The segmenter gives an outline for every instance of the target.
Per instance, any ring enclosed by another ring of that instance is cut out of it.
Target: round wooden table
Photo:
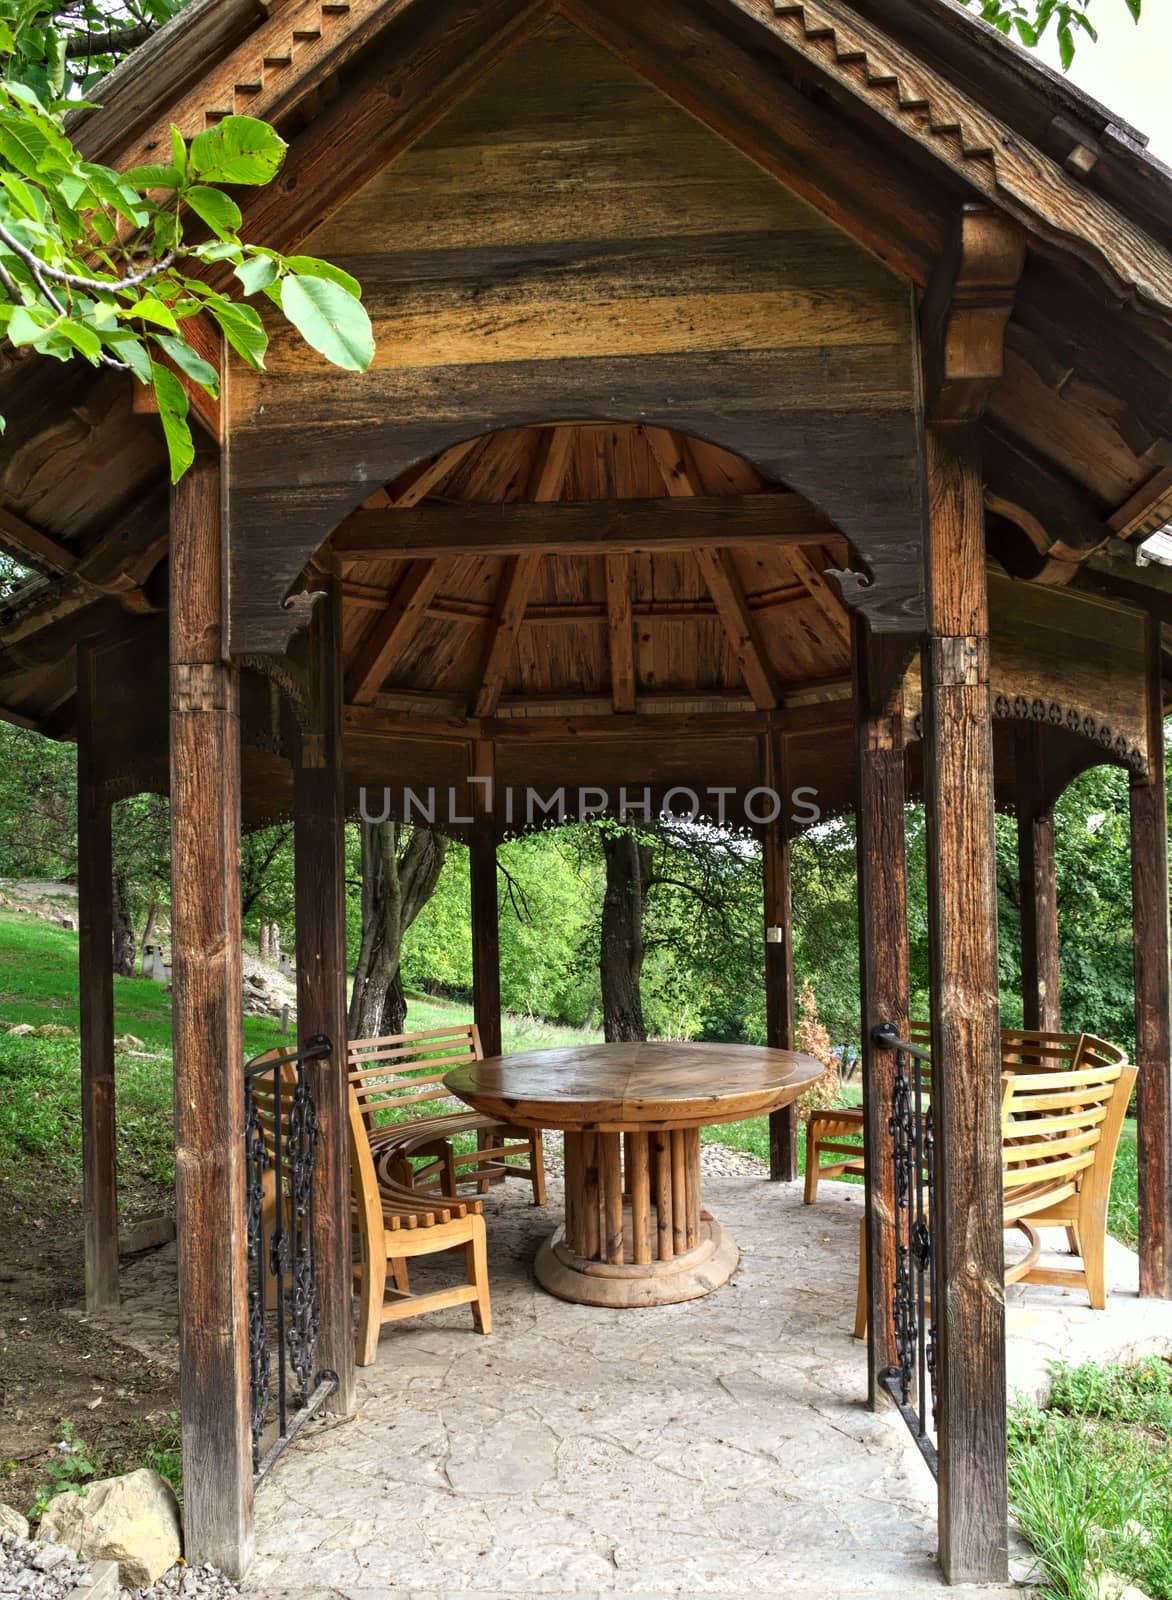
[[[824,1073],[824,1066],[812,1057],[785,1050],[721,1044],[630,1043],[563,1048],[469,1061],[444,1077],[449,1091],[476,1109],[522,1126],[565,1131],[565,1222],[539,1251],[535,1274],[544,1288],[560,1298],[593,1305],[627,1307],[672,1303],[703,1296],[726,1282],[740,1261],[736,1244],[701,1204],[700,1128],[743,1119],[785,1107]]]

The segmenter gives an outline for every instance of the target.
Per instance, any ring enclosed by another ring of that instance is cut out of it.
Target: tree
[[[1015,33],[1022,43],[1032,47],[1037,45],[1052,27],[1056,30],[1063,67],[1068,70],[1075,56],[1077,34],[1082,33],[1094,41],[1097,35],[1088,15],[1092,0],[961,0],[962,4],[979,10],[984,19],[1005,34]],[[1142,0],[1122,0],[1133,19],[1138,22],[1141,14]]]
[[[211,322],[242,361],[263,369],[268,337],[259,313],[247,300],[263,294],[321,355],[344,370],[365,370],[374,356],[373,338],[357,280],[328,262],[241,242],[242,211],[224,186],[265,186],[277,175],[286,144],[266,122],[233,115],[187,141],[172,127],[171,148],[158,162],[120,172],[84,159],[65,129],[65,74],[71,38],[60,29],[61,11],[47,0],[0,0],[0,345],[117,369],[154,390],[175,482],[193,461],[187,383],[216,396],[220,374],[197,350],[194,318]],[[125,41],[126,29],[104,35],[103,46]],[[231,290],[220,285],[228,268],[236,282]],[[92,4],[85,15],[91,20],[102,12]]]
[[[401,977],[402,937],[432,895],[444,863],[448,840],[443,835],[423,827],[408,827],[392,821],[366,822],[359,823],[361,859],[361,934],[348,1017],[349,1037],[366,1038],[403,1032],[407,1008]]]
[[[647,1039],[647,1033],[642,1006],[641,981],[645,952],[643,929],[645,900],[652,882],[653,846],[631,830],[606,827],[601,834],[606,868],[606,880],[601,919],[599,950],[599,969],[602,998],[604,1037],[609,1042]]]

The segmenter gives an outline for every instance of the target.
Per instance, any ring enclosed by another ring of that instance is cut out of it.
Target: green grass
[[[1055,1365],[1052,1397],[1045,1411],[1021,1400],[1011,1409],[1009,1434],[1010,1500],[1018,1524],[1039,1557],[1043,1576],[1037,1592],[1041,1600],[1097,1600],[1096,1579],[1105,1569],[1119,1574],[1155,1600],[1172,1600],[1172,1365],[1165,1358],[1152,1357],[1128,1365]]]

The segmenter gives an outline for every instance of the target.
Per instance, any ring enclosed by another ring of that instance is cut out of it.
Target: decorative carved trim
[[[303,732],[310,730],[311,716],[311,699],[308,681],[300,668],[285,657],[266,654],[244,653],[233,657],[235,664],[243,670],[248,670],[267,678],[284,692],[299,728]]]
[[[763,23],[797,53],[1001,207],[1051,243],[1087,262],[1124,301],[1136,301],[1166,322],[1172,314],[1172,257],[1133,223],[1018,134],[1013,133],[955,85],[906,52],[838,0],[832,11],[819,0],[735,0],[740,9]]]
[[[999,692],[993,698],[993,716],[995,720],[1026,721],[1049,724],[1080,736],[1102,747],[1107,758],[1141,775],[1147,775],[1148,765],[1146,752],[1122,733],[1116,733],[1107,723],[1100,723],[1093,714],[1054,700],[1018,695],[1012,697]],[[923,712],[916,714],[912,724],[913,738],[923,738]]]

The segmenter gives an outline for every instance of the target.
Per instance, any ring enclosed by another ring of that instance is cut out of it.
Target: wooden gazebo
[[[247,236],[333,259],[360,278],[379,342],[374,369],[361,376],[326,369],[278,327],[263,374],[222,356],[223,403],[192,397],[201,435],[195,467],[169,492],[160,427],[119,374],[21,359],[1,375],[0,544],[38,571],[0,617],[0,715],[79,745],[87,1295],[98,1311],[118,1297],[110,949],[110,804],[141,789],[169,792],[172,806],[176,1145],[188,1554],[236,1573],[248,1564],[252,1531],[238,857],[240,829],[291,814],[296,823],[299,1020],[302,1036],[345,1037],[342,824],[367,791],[443,795],[439,818],[472,845],[477,1011],[488,1048],[499,1043],[494,843],[533,817],[504,814],[505,795],[564,790],[567,809],[620,809],[622,789],[658,808],[681,789],[762,830],[771,1042],[790,1042],[789,851],[795,811],[765,817],[750,792],[810,790],[822,813],[855,807],[859,821],[863,1028],[908,1022],[903,820],[908,797],[923,797],[930,817],[941,1563],[949,1581],[998,1579],[1006,1569],[1005,1402],[994,807],[1015,807],[1020,822],[1026,1023],[1056,1026],[1058,997],[1052,805],[1073,776],[1104,761],[1131,773],[1143,1293],[1172,1296],[1172,1035],[1163,719],[1172,582],[1135,552],[1172,514],[1172,186],[1137,134],[947,0],[284,0],[195,0],[110,79],[76,134],[91,157],[123,165],[146,159],[174,122],[189,136],[232,109],[269,118],[291,146],[274,185],[242,196]],[[320,1363],[339,1375],[331,1406],[353,1409],[348,1163],[341,1073],[317,1063]],[[891,1351],[892,1180],[878,1163],[868,1184],[872,1403]],[[892,1058],[867,1047],[870,1147],[884,1147]],[[774,1177],[793,1176],[794,1129],[783,1113],[774,1127]]]

